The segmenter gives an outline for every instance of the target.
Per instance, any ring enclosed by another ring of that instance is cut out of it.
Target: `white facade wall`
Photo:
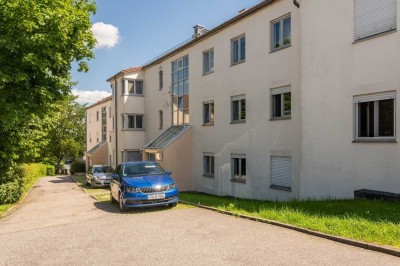
[[[354,1],[333,1],[305,0],[301,3],[300,13],[301,73],[301,155],[302,159],[300,185],[302,198],[312,197],[321,198],[331,197],[340,198],[352,198],[354,190],[365,188],[393,192],[400,192],[400,149],[397,143],[381,143],[377,142],[365,143],[353,143],[355,123],[353,96],[364,94],[395,90],[398,98],[400,93],[400,34],[397,32],[354,43]],[[396,135],[399,136],[400,115],[397,107],[396,114]],[[400,5],[397,4],[397,25],[400,25],[399,17]],[[399,99],[395,104],[399,106]]]
[[[86,143],[87,151],[91,150],[95,146],[102,141],[102,108],[106,108],[107,118],[108,120],[108,116],[109,108],[111,105],[111,100],[108,100],[108,101],[90,106],[86,109],[86,116],[87,122],[86,135],[87,133]],[[99,114],[99,119],[97,122],[96,118],[96,115],[97,111]],[[109,128],[107,123],[107,133]],[[108,137],[108,132],[107,134],[107,139]],[[98,139],[97,141],[97,137],[98,135]]]

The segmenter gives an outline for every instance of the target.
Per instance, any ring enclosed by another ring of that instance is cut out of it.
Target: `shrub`
[[[0,204],[8,204],[15,203],[20,197],[23,191],[23,187],[24,186],[20,185],[20,180],[15,180],[12,182],[10,182],[3,184],[0,185]]]
[[[55,174],[55,167],[52,165],[46,165],[46,174],[47,176],[51,176]]]
[[[82,173],[86,172],[86,166],[85,161],[75,161],[71,164],[70,169],[70,173],[73,174],[81,172]]]
[[[25,176],[25,181],[28,183],[38,177],[46,176],[46,169],[47,169],[46,165],[39,163],[34,163],[30,164],[24,164],[23,167],[25,171],[26,175]]]

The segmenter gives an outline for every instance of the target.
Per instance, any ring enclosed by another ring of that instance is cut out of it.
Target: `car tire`
[[[122,194],[120,194],[119,201],[119,207],[121,212],[124,212],[128,209],[127,208],[124,203],[123,201]]]
[[[169,206],[170,207],[172,208],[177,206],[177,205],[176,201],[175,203],[170,203]]]
[[[117,202],[112,195],[112,193],[110,190],[110,199],[111,203],[116,203]]]

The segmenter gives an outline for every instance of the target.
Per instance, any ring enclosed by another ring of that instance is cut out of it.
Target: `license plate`
[[[152,195],[148,195],[148,199],[150,200],[159,199],[163,199],[165,198],[165,194],[156,194]]]

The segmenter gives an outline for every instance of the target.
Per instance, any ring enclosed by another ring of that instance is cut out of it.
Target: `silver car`
[[[89,168],[89,169],[86,175],[86,183],[87,185],[93,187],[91,188],[100,187],[105,187],[109,186],[111,181],[114,170],[111,166],[101,165],[94,165]]]

